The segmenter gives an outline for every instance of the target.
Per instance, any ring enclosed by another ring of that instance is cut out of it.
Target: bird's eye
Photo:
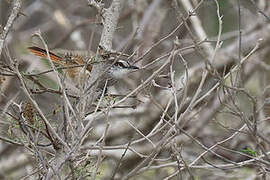
[[[128,62],[120,60],[119,61],[115,63],[115,65],[123,68],[126,68],[130,66]]]
[[[123,63],[120,62],[116,62],[115,65],[120,67],[124,67]]]

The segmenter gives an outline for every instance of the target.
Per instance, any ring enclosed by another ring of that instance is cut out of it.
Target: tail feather
[[[44,58],[47,58],[47,54],[46,50],[35,46],[31,46],[33,47],[28,47],[28,50],[37,56]],[[51,52],[49,52],[49,53],[51,60],[57,63],[60,63],[62,59],[63,58]]]

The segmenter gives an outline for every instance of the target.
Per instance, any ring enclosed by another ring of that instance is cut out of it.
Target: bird
[[[49,51],[49,57],[54,63],[63,67],[63,70],[72,81],[77,84],[83,78],[87,77],[91,78],[90,74],[93,68],[93,64],[95,56],[95,54],[91,52],[89,55],[80,51],[59,50],[56,52]],[[127,61],[113,56],[108,55],[104,55],[103,57],[105,61],[105,65],[104,67],[108,71],[104,71],[103,82],[100,86],[104,86],[105,81],[104,80],[108,80],[107,86],[111,86],[115,84],[118,80],[124,78],[128,73],[133,72],[139,69],[139,67],[132,65]],[[28,50],[35,55],[39,57],[47,59],[47,53],[46,49],[41,48],[37,46],[28,47]],[[90,64],[87,63],[90,58]],[[86,66],[85,71],[84,70],[83,66]]]

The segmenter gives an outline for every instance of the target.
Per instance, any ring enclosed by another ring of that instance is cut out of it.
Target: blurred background
[[[269,90],[269,45],[270,41],[269,24],[270,7],[268,0],[217,0],[223,25],[218,21],[217,6],[215,0],[191,0],[187,2],[183,0],[128,0],[124,1],[117,28],[113,40],[113,49],[130,55],[130,63],[139,66],[141,70],[128,76],[119,82],[112,90],[113,94],[126,95],[144,82],[166,62],[172,52],[177,52],[172,63],[166,67],[154,78],[130,99],[121,105],[126,107],[110,109],[109,124],[103,113],[97,115],[91,132],[82,145],[76,157],[75,174],[72,179],[90,179],[98,157],[99,144],[105,130],[108,129],[103,151],[103,158],[99,169],[97,179],[121,179],[133,170],[147,157],[156,150],[158,143],[173,126],[180,127],[171,133],[167,141],[153,158],[153,160],[138,170],[138,176],[130,178],[137,179],[264,179],[269,178],[269,159],[266,155],[269,154],[269,115],[264,110],[268,103]],[[91,51],[96,52],[103,29],[103,20],[95,7],[89,6],[87,0],[23,0],[20,13],[6,39],[0,63],[0,179],[37,179],[41,176],[40,161],[36,152],[30,145],[15,117],[20,117],[27,107],[27,98],[17,77],[9,75],[8,58],[17,60],[21,74],[36,74],[50,69],[48,64],[28,52],[26,47],[33,46],[43,47],[41,41],[33,34],[40,32],[52,52],[62,49]],[[34,81],[25,77],[25,82],[39,106],[58,132],[63,128],[62,96],[56,93],[46,91],[42,92]],[[0,33],[12,11],[13,2],[9,0],[0,0]],[[35,76],[36,80],[48,88],[58,90],[59,86],[53,72]],[[52,147],[40,151],[48,161],[53,157]],[[239,62],[250,53],[261,38],[260,45],[244,64]],[[218,38],[220,27],[222,44],[218,50],[214,51]],[[197,97],[197,93],[204,71],[208,73]],[[72,170],[67,164],[66,171],[61,177],[71,179],[68,175]],[[108,8],[112,2],[103,0],[104,7]],[[12,104],[22,104],[22,110]],[[117,98],[106,105],[121,100]],[[175,81],[170,80],[174,71]],[[252,159],[265,155],[261,160]],[[91,112],[85,115],[89,120]],[[75,105],[76,100],[70,98]],[[210,89],[217,85],[215,90]],[[175,117],[179,120],[176,124]],[[212,150],[206,150],[212,146]],[[127,146],[129,150],[125,153]],[[8,142],[9,138],[13,143]]]

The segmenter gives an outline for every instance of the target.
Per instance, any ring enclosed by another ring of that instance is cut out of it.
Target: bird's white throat
[[[117,79],[121,79],[125,77],[125,75],[126,75],[132,71],[129,69],[116,67],[112,67],[109,71],[110,75],[114,78]]]

